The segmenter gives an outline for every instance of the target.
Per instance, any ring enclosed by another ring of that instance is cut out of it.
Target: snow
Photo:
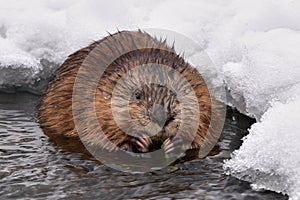
[[[250,134],[244,138],[244,143],[239,150],[234,153],[233,159],[227,161],[224,167],[229,168],[231,173],[239,178],[252,182],[254,188],[259,189],[263,188],[288,194],[293,199],[299,199],[300,195],[300,155],[299,142],[300,126],[299,122],[300,104],[300,96],[298,96],[285,103],[277,102],[272,103],[271,106],[266,113],[262,116],[261,121],[253,125],[250,130]]]
[[[55,70],[65,59],[72,52],[106,35],[107,31],[114,32],[118,29],[155,28],[169,29],[183,34],[197,42],[206,52],[214,63],[218,71],[216,85],[225,82],[228,92],[228,103],[247,115],[256,118],[257,122],[250,129],[250,134],[245,138],[242,147],[234,153],[231,160],[225,162],[224,167],[228,173],[245,180],[252,182],[255,189],[263,188],[288,194],[291,200],[300,199],[300,165],[299,145],[300,139],[298,116],[300,105],[300,1],[292,0],[264,0],[260,1],[216,0],[208,1],[156,0],[113,1],[81,0],[77,1],[67,0],[48,0],[8,1],[0,0],[0,90],[12,91],[17,90],[24,90],[42,94]],[[197,59],[197,53],[188,53],[184,56],[195,65],[201,65],[201,59]]]

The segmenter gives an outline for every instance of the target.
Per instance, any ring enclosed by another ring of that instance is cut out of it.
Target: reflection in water
[[[203,160],[198,159],[185,162],[180,162],[159,171],[155,171],[144,174],[129,174],[117,171],[102,165],[85,151],[81,144],[71,140],[65,141],[51,141],[43,134],[34,117],[35,110],[39,97],[21,93],[19,94],[0,94],[0,199],[19,198],[55,199],[59,198],[66,199],[147,199],[192,199],[287,199],[286,196],[267,191],[256,192],[251,189],[248,183],[240,181],[232,177],[224,175],[222,164],[223,160],[229,158],[232,151],[241,145],[240,139],[247,133],[247,129],[254,121],[236,112],[229,110],[227,120],[218,146],[212,154]],[[237,120],[232,120],[233,115]]]

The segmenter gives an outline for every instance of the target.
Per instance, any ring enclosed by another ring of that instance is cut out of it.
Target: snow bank
[[[224,74],[225,74],[228,85],[232,91],[231,93],[234,99],[238,101],[242,96],[244,105],[239,105],[240,110],[258,119],[269,108],[269,104],[271,101],[276,99],[283,102],[293,94],[285,95],[285,91],[287,90],[296,84],[300,83],[300,60],[298,59],[300,42],[300,32],[287,29],[273,29],[266,32],[248,32],[237,40],[238,42],[244,46],[240,60],[236,61],[229,61],[223,65]]]
[[[239,178],[252,182],[254,188],[259,189],[263,188],[287,194],[292,198],[289,199],[299,199],[300,195],[300,148],[299,144],[300,126],[299,120],[300,106],[300,96],[285,103],[274,102],[266,113],[262,116],[261,121],[253,125],[250,130],[250,134],[244,138],[244,143],[239,150],[235,152],[232,159],[226,162],[224,168],[229,168],[231,173]]]
[[[288,194],[293,200],[300,199],[299,168],[300,160],[298,143],[300,142],[298,116],[300,105],[300,1],[290,0],[239,1],[235,0],[190,1],[172,0],[120,1],[113,2],[92,0],[84,1],[62,0],[0,1],[0,90],[27,90],[38,93],[42,93],[55,70],[70,53],[106,35],[106,31],[115,32],[117,28],[121,29],[131,29],[151,27],[168,29],[182,33],[191,38],[203,47],[217,67],[219,74],[218,79],[223,79],[228,89],[228,103],[237,108],[244,113],[255,118],[259,121],[251,127],[249,136],[245,138],[242,147],[233,154],[233,158],[225,163],[225,168],[235,176],[253,182],[255,187],[268,189]],[[185,58],[195,60],[195,54],[187,54]]]
[[[45,89],[47,84],[54,72],[65,59],[68,55],[77,50],[106,35],[106,31],[115,31],[117,27],[122,28],[125,23],[127,28],[129,23],[128,17],[125,12],[121,14],[118,10],[127,8],[121,2],[108,5],[103,1],[81,1],[61,0],[38,1],[40,0],[22,1],[13,0],[11,1],[0,1],[0,73],[0,90],[12,91],[17,90],[27,90],[37,93],[42,93]]]

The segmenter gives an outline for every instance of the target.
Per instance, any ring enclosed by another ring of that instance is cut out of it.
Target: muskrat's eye
[[[142,98],[142,92],[138,90],[136,92],[135,90],[134,96],[135,100],[139,102]]]

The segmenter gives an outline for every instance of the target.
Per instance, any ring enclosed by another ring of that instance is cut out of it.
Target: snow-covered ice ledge
[[[267,189],[289,195],[290,199],[296,200],[300,199],[300,125],[299,121],[300,105],[300,64],[299,60],[300,52],[300,32],[288,29],[274,29],[266,32],[249,32],[238,39],[237,43],[242,42],[245,49],[238,61],[225,63],[222,69],[232,97],[231,103],[245,114],[256,118],[257,122],[250,128],[249,133],[243,140],[241,148],[233,153],[231,160],[225,162],[224,169],[226,169],[228,174],[234,175],[238,178],[252,182],[253,187],[257,189]]]
[[[261,121],[253,125],[250,130],[250,134],[244,138],[244,142],[240,149],[233,154],[233,158],[225,163],[224,167],[229,170],[230,173],[238,178],[252,182],[253,187],[258,189],[262,188],[284,193],[289,195],[293,199],[299,199],[300,195],[300,150],[299,146],[300,128],[299,118],[300,108],[300,96],[289,99],[286,103],[277,102],[273,103],[266,113],[262,116]]]

